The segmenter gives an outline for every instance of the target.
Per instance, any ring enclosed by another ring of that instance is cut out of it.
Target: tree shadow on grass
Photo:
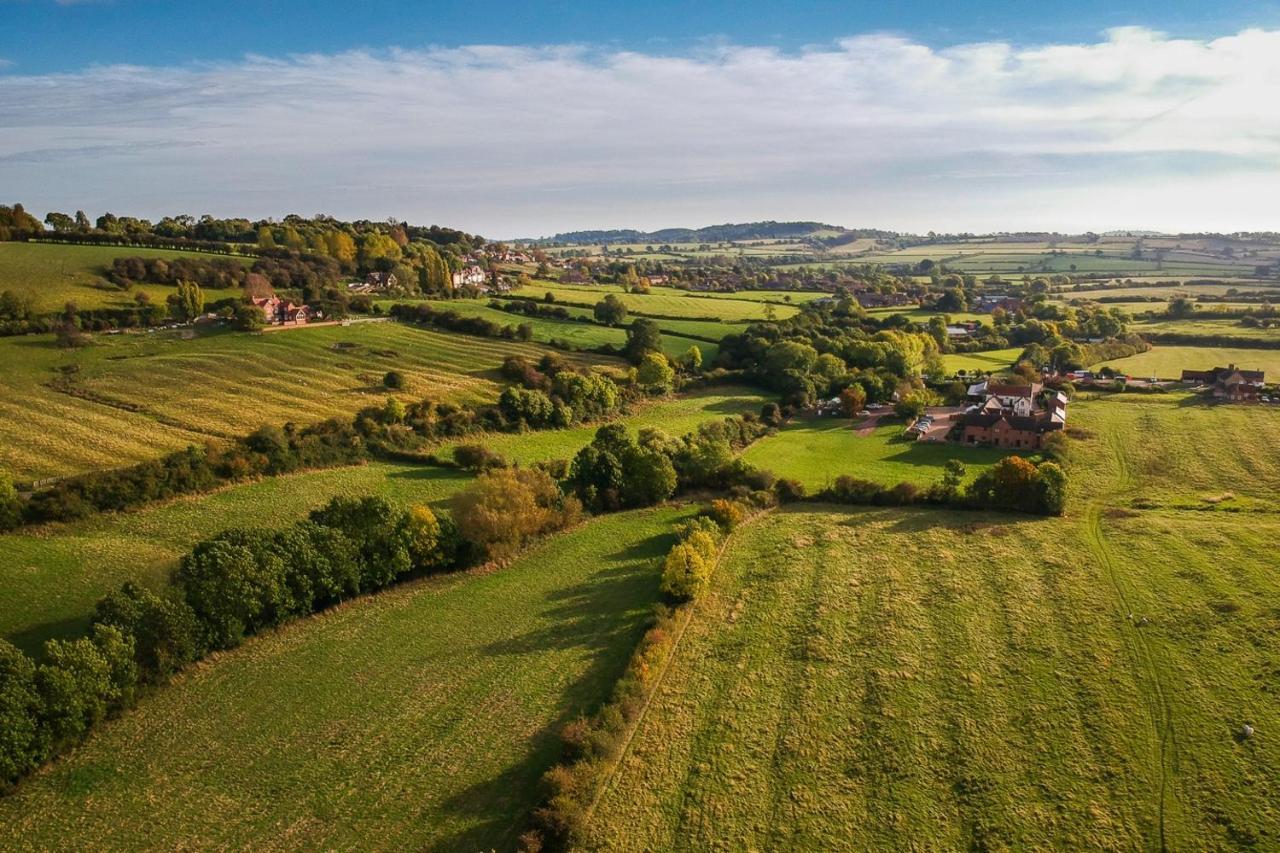
[[[518,835],[526,829],[531,810],[539,804],[539,778],[562,756],[558,734],[571,719],[593,713],[607,700],[648,623],[649,605],[657,599],[658,572],[656,562],[671,544],[671,536],[663,533],[633,544],[603,558],[602,567],[580,583],[547,593],[540,626],[526,633],[489,644],[483,651],[489,655],[532,655],[551,650],[581,649],[590,659],[587,669],[565,686],[553,704],[559,712],[531,736],[524,756],[498,774],[463,789],[441,803],[440,809],[455,818],[473,823],[469,828],[428,846],[433,850],[510,849]]]
[[[72,617],[40,623],[8,635],[5,639],[24,652],[37,660],[43,658],[43,645],[47,639],[75,639],[83,636],[87,633],[89,625],[89,614]]]

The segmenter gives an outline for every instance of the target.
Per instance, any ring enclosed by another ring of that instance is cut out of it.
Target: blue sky
[[[37,211],[81,209],[153,216],[177,212],[279,216],[292,212],[436,222],[501,237],[600,227],[657,227],[768,218],[800,218],[914,231],[1051,229],[1280,230],[1280,110],[1280,5],[1273,3],[973,3],[507,3],[184,3],[119,0],[0,0],[0,184],[7,197]]]
[[[1022,44],[1087,40],[1112,27],[1139,25],[1186,37],[1211,37],[1251,26],[1280,26],[1280,3],[1220,2],[1108,2],[1036,3],[996,0],[837,2],[830,0],[761,0],[681,2],[536,2],[435,0],[423,3],[384,0],[288,2],[177,2],[169,0],[0,0],[0,58],[11,62],[10,74],[74,70],[90,64],[130,63],[152,65],[235,58],[244,54],[332,53],[354,48],[580,43],[650,51],[683,50],[708,38],[793,48],[869,31],[895,31],[934,46],[998,39]]]

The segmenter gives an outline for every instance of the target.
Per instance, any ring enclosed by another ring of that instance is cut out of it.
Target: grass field
[[[531,285],[512,291],[517,295],[541,299],[548,292],[552,293],[557,303],[592,307],[609,293],[617,296],[627,307],[630,312],[637,315],[656,314],[677,318],[698,319],[709,318],[731,323],[764,319],[770,307],[776,318],[783,319],[798,312],[798,308],[785,305],[770,305],[762,301],[733,298],[724,298],[712,303],[702,298],[671,287],[654,287],[649,294],[634,294],[625,292],[621,287],[610,285],[581,286],[567,285],[554,282],[534,281]]]
[[[49,335],[0,339],[0,357],[8,367],[0,378],[0,465],[18,479],[34,479],[126,464],[205,440],[246,434],[264,423],[306,423],[352,412],[385,399],[381,379],[388,370],[402,371],[409,383],[402,397],[459,401],[492,400],[499,392],[497,368],[510,353],[538,357],[547,350],[542,346],[429,331],[393,323],[374,323],[340,327],[300,329],[261,335],[226,332],[186,340],[166,333],[95,336],[92,346],[72,351],[58,349]],[[60,377],[78,397],[48,385]],[[604,363],[598,356],[573,356],[581,363]]]
[[[1260,732],[1280,727],[1277,612],[1280,579],[1260,555],[1273,549],[1280,459],[1262,451],[1280,436],[1280,416],[1256,419],[1240,407],[1188,405],[1188,398],[1129,395],[1073,404],[1072,417],[1085,432],[1073,469],[1074,498],[1065,520],[936,511],[791,507],[738,534],[707,598],[699,606],[638,732],[588,825],[587,846],[603,849],[1049,849],[1268,849],[1280,843],[1280,742],[1237,736],[1245,722]],[[1248,498],[1249,512],[1212,511]],[[1136,510],[1133,501],[1154,499],[1156,508]]]
[[[467,316],[478,316],[503,325],[518,325],[528,322],[533,328],[534,340],[540,342],[562,340],[581,348],[592,348],[608,344],[620,349],[626,344],[626,329],[618,327],[609,327],[593,322],[532,317],[511,313],[488,306],[488,300],[423,300],[429,304],[442,310],[451,310]],[[691,346],[698,345],[705,363],[710,363],[719,353],[718,344],[702,340],[682,337],[681,333],[718,339],[743,330],[745,326],[693,320],[672,320],[663,318],[656,321],[663,331],[663,349],[667,355],[674,358],[683,355]],[[577,316],[591,316],[591,309],[562,306]]]
[[[1137,377],[1155,377],[1163,379],[1178,379],[1183,369],[1204,369],[1231,364],[1247,369],[1261,369],[1267,371],[1269,380],[1274,381],[1274,377],[1280,376],[1280,349],[1173,346],[1156,345],[1149,351],[1125,358],[1105,362],[1094,367],[1109,366],[1120,372]]]
[[[606,698],[636,643],[658,590],[659,566],[680,510],[654,509],[606,517],[549,541],[499,571],[448,576],[412,583],[287,626],[195,668],[98,732],[92,740],[0,801],[0,847],[5,849],[268,848],[314,849],[512,849],[539,794],[538,778],[559,756],[558,728],[578,714],[590,712]]]
[[[74,523],[50,525],[34,530],[0,535],[0,585],[7,591],[0,603],[0,636],[35,654],[47,638],[81,635],[96,599],[131,579],[156,589],[162,587],[179,557],[199,540],[231,527],[282,528],[337,495],[377,494],[397,504],[439,503],[471,479],[457,470],[373,462],[361,466],[302,473],[233,486],[208,495],[186,497],[122,514],[105,514]]]
[[[192,496],[122,514],[101,515],[79,522],[51,525],[20,533],[0,534],[0,586],[8,593],[0,602],[0,636],[35,654],[47,638],[80,635],[96,600],[129,579],[160,588],[179,557],[197,541],[233,526],[280,529],[336,495],[377,494],[403,507],[414,503],[439,504],[471,480],[469,475],[450,469],[372,462],[362,466],[315,471],[232,486],[208,495]],[[694,430],[700,423],[758,409],[768,398],[753,389],[723,386],[682,397],[653,401],[618,419],[633,430],[655,425],[675,436]],[[475,436],[467,442],[479,443],[523,465],[551,458],[569,459],[592,439],[598,424],[571,429]],[[448,457],[451,444],[436,452]]]
[[[969,373],[981,373],[1002,371],[1011,367],[1023,350],[1022,346],[1003,349],[972,353],[954,353],[941,356],[946,370],[952,373],[963,370]]]
[[[843,474],[891,485],[906,481],[923,486],[939,481],[947,459],[956,458],[964,462],[970,479],[1006,455],[1009,451],[901,440],[904,424],[900,422],[878,426],[869,436],[857,435],[853,422],[843,418],[815,418],[796,420],[785,426],[775,435],[761,439],[745,451],[742,458],[756,466],[769,469],[779,476],[798,479],[813,493]]]
[[[677,398],[654,401],[639,407],[636,412],[619,420],[634,431],[647,427],[656,427],[675,437],[691,432],[704,422],[749,412],[757,412],[770,398],[758,390],[744,387],[722,386],[707,389]],[[446,444],[437,453],[448,458],[457,443],[480,444],[510,461],[525,466],[541,461],[556,459],[571,460],[577,451],[591,442],[600,425],[593,424],[569,429],[536,431],[519,434],[502,433],[468,438],[464,441]]]
[[[145,292],[161,305],[174,289],[161,285],[139,284],[126,293],[111,286],[97,287],[116,257],[140,257],[151,258],[196,257],[207,259],[224,256],[178,251],[128,247],[22,243],[0,243],[0,291],[9,290],[31,299],[33,307],[39,314],[61,310],[68,301],[83,309],[133,305],[136,293]],[[206,295],[211,299],[221,298],[215,290]],[[247,265],[253,258],[239,258]]]
[[[1171,333],[1208,337],[1224,336],[1241,339],[1280,342],[1280,327],[1263,328],[1244,326],[1236,319],[1198,319],[1193,317],[1179,320],[1163,319],[1152,321],[1140,321],[1132,324],[1131,331],[1144,335],[1148,334]]]

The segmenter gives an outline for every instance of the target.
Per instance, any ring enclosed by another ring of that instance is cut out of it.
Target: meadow
[[[1003,349],[971,353],[955,353],[942,355],[942,359],[947,371],[953,373],[963,370],[969,373],[985,373],[1006,370],[1014,364],[1023,351],[1021,346]]]
[[[457,470],[391,463],[372,463],[365,465],[299,473],[230,486],[211,494],[182,497],[127,513],[99,515],[80,521],[0,534],[0,584],[7,591],[0,606],[0,636],[32,654],[38,653],[47,638],[82,636],[96,600],[130,580],[161,590],[180,556],[198,541],[232,527],[282,529],[338,495],[376,494],[404,508],[413,504],[439,505],[472,479]]]
[[[503,325],[518,325],[527,323],[533,328],[533,340],[539,342],[564,341],[576,347],[585,349],[608,345],[621,349],[626,342],[626,329],[619,327],[610,327],[594,322],[536,317],[513,313],[490,307],[487,300],[456,300],[421,300],[437,309],[454,311],[465,316],[478,316]],[[710,363],[719,353],[718,344],[700,338],[720,338],[741,331],[744,327],[708,321],[662,319],[655,320],[663,331],[663,351],[672,358],[680,357],[692,346],[698,346],[706,363]],[[591,318],[592,313],[590,309],[562,306],[574,316]],[[698,338],[683,337],[681,333],[694,335]]]
[[[819,491],[843,474],[891,485],[906,481],[925,487],[941,479],[945,462],[954,457],[966,464],[969,480],[1009,453],[1003,450],[907,440],[900,438],[906,425],[898,421],[878,426],[868,435],[860,435],[856,430],[857,423],[844,418],[800,418],[782,427],[776,434],[757,441],[743,453],[744,461],[771,470],[778,476],[797,479],[811,492]]]
[[[674,438],[693,431],[702,423],[749,412],[756,413],[772,398],[756,389],[733,386],[717,386],[676,397],[651,401],[636,406],[633,412],[616,420],[634,431],[650,427],[660,429]],[[442,445],[437,454],[448,459],[458,444],[480,444],[511,462],[528,467],[536,462],[558,459],[570,461],[579,450],[591,442],[600,424],[589,424],[567,429],[479,435]]]
[[[1131,330],[1143,335],[1150,334],[1171,333],[1209,338],[1222,337],[1261,341],[1270,341],[1280,345],[1280,327],[1275,326],[1268,328],[1243,326],[1238,319],[1200,319],[1193,316],[1185,319],[1162,319],[1147,321],[1139,321],[1132,324]]]
[[[638,639],[658,593],[660,559],[671,544],[670,528],[682,510],[661,508],[604,517],[540,544],[504,568],[437,577],[401,586],[289,625],[195,667],[118,719],[105,724],[89,742],[0,800],[0,847],[12,850],[34,848],[240,848],[347,849],[355,847],[455,850],[512,849],[538,797],[538,777],[560,756],[559,728],[576,716],[593,710],[606,698]]]
[[[37,314],[59,311],[70,301],[82,309],[121,307],[134,305],[136,293],[144,292],[161,305],[174,289],[162,285],[138,284],[126,292],[107,284],[103,277],[116,257],[166,258],[191,257],[209,258],[223,256],[171,250],[130,247],[0,242],[0,291],[9,290],[30,299]],[[245,264],[251,263],[253,258],[239,258]],[[212,292],[209,298],[219,298]]]
[[[403,508],[416,503],[441,506],[472,477],[455,469],[377,462],[358,466],[306,472],[229,486],[210,494],[184,497],[125,513],[100,515],[84,520],[0,535],[0,582],[8,593],[0,607],[0,635],[32,654],[38,652],[46,638],[82,635],[95,601],[128,579],[161,589],[178,558],[197,541],[232,527],[281,529],[338,495],[376,494]],[[615,420],[633,431],[653,426],[676,436],[695,430],[701,423],[747,412],[757,412],[768,397],[753,389],[725,386],[643,403]],[[592,440],[599,423],[562,430],[469,436],[465,443],[478,443],[523,466],[555,458],[567,460]],[[434,450],[448,459],[454,442]]]
[[[401,372],[409,383],[397,396],[463,402],[494,400],[500,391],[497,371],[506,355],[521,354],[536,360],[547,350],[544,346],[430,331],[394,323],[365,323],[344,327],[305,328],[260,335],[224,331],[188,339],[173,333],[94,335],[90,346],[73,350],[58,349],[51,335],[0,338],[0,360],[10,366],[0,378],[0,466],[22,481],[132,463],[195,443],[247,434],[263,424],[310,423],[382,403],[387,394],[381,379],[390,369]],[[580,364],[619,363],[595,356],[570,356]]]
[[[1178,379],[1183,369],[1193,369],[1202,370],[1232,364],[1248,369],[1261,369],[1267,371],[1269,380],[1274,381],[1274,377],[1280,376],[1280,349],[1179,346],[1155,345],[1151,350],[1131,356],[1094,365],[1095,369],[1106,365],[1119,372],[1140,378],[1153,377],[1164,379]]]
[[[1246,723],[1263,732],[1280,725],[1276,606],[1280,580],[1259,555],[1275,540],[1280,461],[1264,450],[1280,436],[1280,415],[1258,419],[1241,407],[1203,406],[1184,396],[1115,395],[1072,404],[1079,443],[1071,464],[1074,497],[1065,520],[939,511],[792,506],[737,533],[707,598],[700,602],[651,704],[588,824],[585,848],[1018,849],[1059,847],[1193,849],[1270,848],[1280,841],[1280,744],[1239,734]]]
[[[786,305],[775,305],[763,301],[733,298],[720,299],[714,303],[674,288],[666,287],[654,287],[649,294],[628,293],[622,287],[614,285],[579,286],[536,280],[532,284],[512,291],[516,295],[541,299],[549,292],[554,296],[556,303],[591,307],[609,294],[617,296],[627,307],[629,312],[638,315],[663,315],[678,319],[709,319],[727,322],[744,322],[764,319],[770,311],[780,320],[798,313],[798,308]]]

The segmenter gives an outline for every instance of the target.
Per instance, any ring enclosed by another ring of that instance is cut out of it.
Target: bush
[[[311,513],[309,518],[317,524],[341,531],[353,545],[357,556],[361,592],[383,588],[413,570],[407,518],[383,499],[375,497],[358,498],[334,498],[326,506]]]
[[[723,499],[712,500],[708,514],[724,531],[731,531],[743,522],[747,515],[746,509],[740,502]]]
[[[199,627],[194,611],[182,600],[159,595],[127,581],[118,591],[111,593],[96,603],[93,624],[113,627],[134,639],[134,658],[137,664],[141,681],[154,683],[163,681],[186,665],[202,656]]]
[[[401,372],[392,370],[386,373],[383,378],[383,385],[389,389],[402,389],[406,387],[406,380],[404,376]]]
[[[36,667],[30,658],[7,641],[0,639],[0,791],[4,790],[44,760],[48,752],[40,725],[41,699],[35,682]]]
[[[553,479],[541,470],[503,468],[482,473],[471,486],[455,495],[452,502],[453,514],[461,536],[490,558],[509,557],[534,538],[576,523],[581,517],[581,505],[576,498],[563,496]]]
[[[506,462],[501,456],[480,445],[472,444],[463,444],[454,448],[453,453],[454,460],[461,469],[473,471],[484,471],[496,468],[506,467]]]
[[[774,491],[779,503],[787,503],[796,502],[804,499],[806,495],[806,489],[803,483],[798,480],[790,478],[779,478],[774,485]]]

